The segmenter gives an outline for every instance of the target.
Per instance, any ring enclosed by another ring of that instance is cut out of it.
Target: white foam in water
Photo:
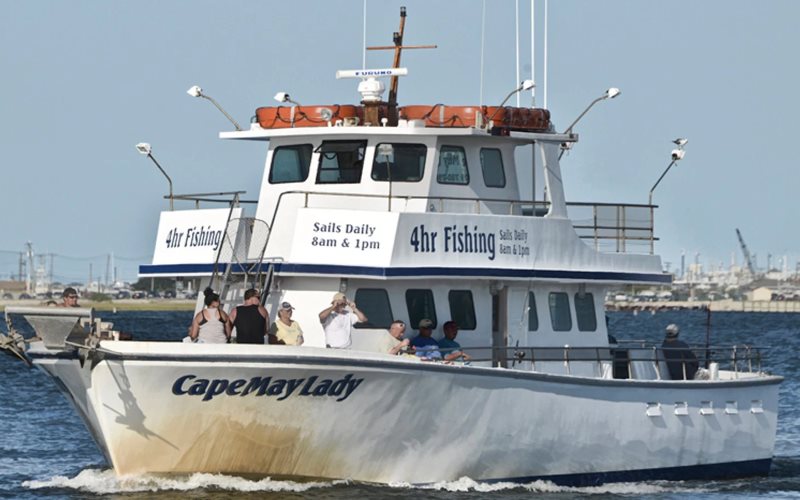
[[[672,482],[660,481],[645,483],[611,483],[599,486],[583,487],[577,487],[559,486],[549,481],[538,480],[530,483],[521,483],[505,482],[489,483],[479,482],[467,477],[463,477],[455,481],[433,483],[422,488],[454,492],[492,492],[517,489],[524,489],[531,492],[542,493],[608,494],[625,495],[659,494],[666,493],[692,493],[697,494],[712,491],[706,488],[696,488],[688,487],[680,482]],[[410,488],[414,486],[402,483],[396,483],[389,486]]]
[[[22,486],[30,489],[61,488],[73,489],[98,494],[125,493],[149,491],[187,491],[199,489],[216,489],[246,492],[304,492],[312,489],[329,487],[340,484],[347,484],[347,481],[320,482],[299,482],[275,480],[268,478],[257,480],[249,480],[244,478],[219,474],[196,473],[188,476],[156,476],[152,475],[118,476],[111,470],[85,469],[73,478],[57,476],[47,480],[25,481]]]

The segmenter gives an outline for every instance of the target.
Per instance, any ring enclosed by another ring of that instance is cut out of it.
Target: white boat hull
[[[772,455],[776,431],[779,376],[712,382],[627,381],[561,376],[501,369],[433,364],[386,356],[311,348],[229,345],[209,347],[190,344],[103,342],[102,346],[114,352],[91,367],[90,361],[81,368],[77,359],[57,358],[43,348],[28,351],[35,364],[60,381],[118,474],[209,472],[319,478],[342,478],[381,483],[429,483],[466,476],[478,480],[513,480],[548,478],[560,483],[579,484],[650,478],[729,477],[767,473]],[[675,414],[685,401],[686,415]]]

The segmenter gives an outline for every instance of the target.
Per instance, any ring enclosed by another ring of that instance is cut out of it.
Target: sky
[[[175,193],[246,190],[245,198],[257,196],[263,171],[265,144],[220,140],[217,133],[233,128],[209,102],[186,95],[189,86],[199,85],[241,123],[246,124],[258,106],[275,105],[272,95],[284,90],[301,103],[356,103],[359,99],[354,80],[334,80],[336,70],[362,67],[363,0],[135,2],[0,0],[0,173],[0,202],[0,281],[16,273],[19,254],[30,240],[37,255],[53,254],[53,276],[61,282],[86,281],[91,263],[95,277],[104,275],[112,252],[119,279],[135,280],[138,265],[151,262],[160,210],[168,210],[166,179],[134,146],[140,142],[151,142],[154,156],[172,177]],[[556,129],[564,129],[593,100],[611,86],[623,90],[618,98],[598,103],[575,128],[581,140],[561,162],[568,201],[647,203],[647,193],[669,163],[673,138],[688,137],[685,159],[670,171],[655,191],[657,251],[675,270],[683,254],[707,267],[743,262],[734,230],[739,228],[761,268],[771,253],[774,267],[785,254],[791,271],[800,257],[800,221],[797,208],[800,177],[793,154],[786,152],[798,133],[800,72],[795,53],[800,44],[800,1],[722,1],[550,0],[549,5],[547,82],[545,87],[543,47],[544,0],[536,0],[536,104],[542,107],[545,91]],[[367,45],[388,45],[399,24],[399,6],[407,6],[405,44],[438,44],[437,50],[404,51],[402,63],[410,73],[400,81],[399,103],[498,104],[516,84],[514,0],[486,1],[483,92],[481,96],[481,0],[367,0]],[[519,0],[521,78],[531,78],[530,0]],[[370,51],[367,67],[391,67],[391,53]]]

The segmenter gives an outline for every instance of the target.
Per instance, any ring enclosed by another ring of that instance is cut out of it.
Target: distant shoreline
[[[117,300],[98,302],[94,302],[86,300],[79,300],[80,307],[93,308],[97,311],[112,311],[116,309],[118,311],[194,311],[196,300],[168,299],[123,299]],[[30,307],[45,306],[47,301],[37,300],[0,300],[0,311],[4,311],[6,306],[25,306]]]

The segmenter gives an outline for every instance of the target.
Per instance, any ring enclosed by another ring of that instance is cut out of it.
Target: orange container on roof
[[[361,120],[362,112],[360,106],[350,105],[314,105],[310,106],[301,106],[287,107],[283,106],[271,107],[261,107],[256,109],[256,117],[260,126],[265,129],[272,129],[298,127],[312,127],[327,126],[329,121],[334,125],[338,120],[355,119]],[[331,113],[330,121],[323,118],[323,109],[328,109]]]

